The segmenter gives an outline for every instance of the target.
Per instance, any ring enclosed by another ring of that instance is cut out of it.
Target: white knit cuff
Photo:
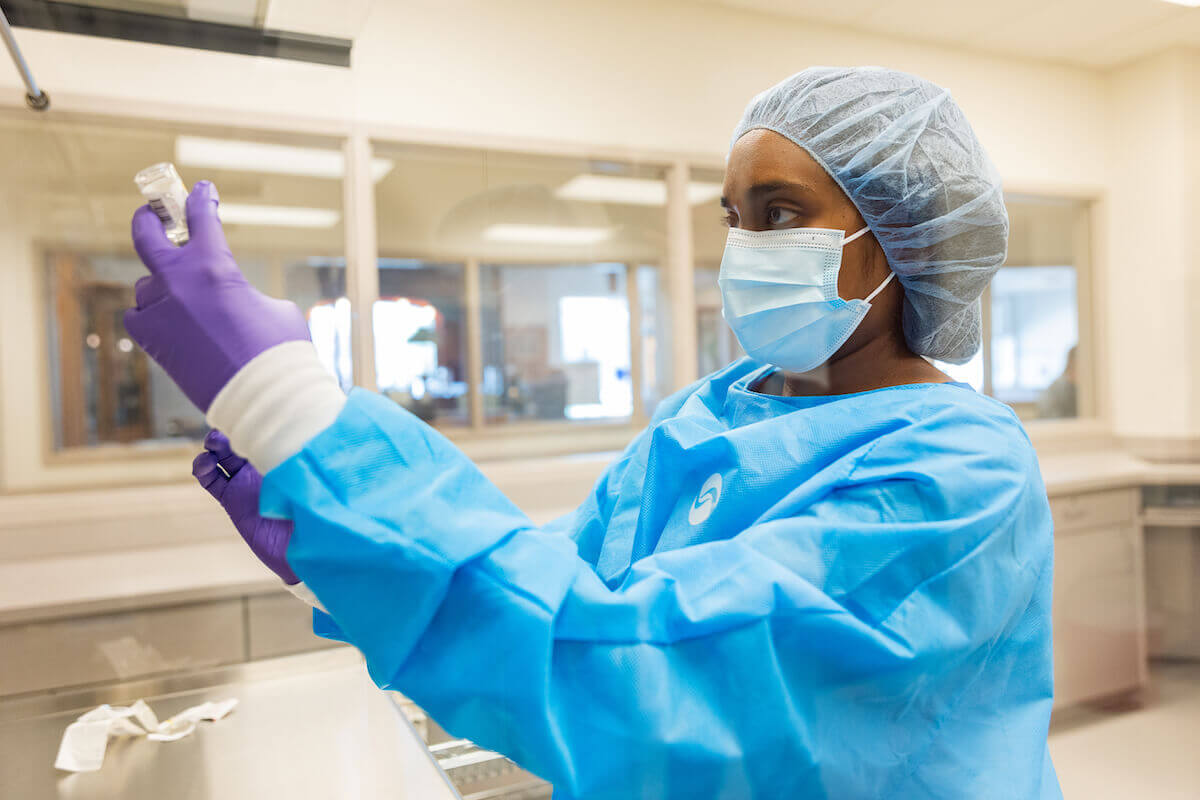
[[[207,422],[227,435],[234,450],[249,460],[261,473],[265,474],[301,450],[306,443],[334,422],[345,404],[346,398],[333,375],[322,365],[310,341],[291,341],[268,349],[246,364],[215,397],[207,413]]]
[[[292,585],[287,585],[287,590],[310,606],[324,612],[324,609],[314,593],[302,582]]]

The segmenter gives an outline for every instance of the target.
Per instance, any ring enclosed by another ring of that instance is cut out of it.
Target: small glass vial
[[[134,178],[136,184],[152,209],[161,221],[168,239],[177,246],[185,244],[189,237],[186,219],[186,203],[188,192],[174,165],[168,162],[162,162],[143,169]]]

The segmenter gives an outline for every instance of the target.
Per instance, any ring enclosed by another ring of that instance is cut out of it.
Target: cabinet
[[[245,635],[242,602],[236,599],[73,618],[49,620],[0,627],[0,702],[8,695],[59,689],[68,686],[133,679],[155,674],[179,672],[242,661]]]
[[[1200,486],[1151,487],[1146,490],[1146,507],[1144,512],[1149,640],[1150,653],[1155,657],[1174,659],[1200,659],[1200,534]]]
[[[1136,689],[1146,680],[1145,591],[1141,526],[1137,516],[1138,494],[1134,489],[1057,496],[1050,502],[1055,523],[1055,551],[1053,616],[1055,694],[1057,707]]]

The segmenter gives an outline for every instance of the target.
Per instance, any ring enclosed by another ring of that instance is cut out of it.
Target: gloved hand
[[[186,211],[190,240],[180,248],[170,243],[156,214],[146,205],[133,216],[132,233],[135,249],[151,274],[138,280],[135,287],[136,308],[125,312],[125,326],[130,335],[168,374],[198,408],[206,413],[213,399],[240,368],[263,351],[284,342],[310,339],[305,317],[294,304],[262,295],[243,276],[228,246],[217,213],[219,199],[215,187],[208,181],[197,183],[187,199]]]
[[[232,451],[229,441],[220,431],[213,430],[205,437],[204,444],[205,450],[193,462],[193,474],[204,488],[222,505],[238,531],[259,559],[290,586],[300,582],[286,561],[286,552],[293,526],[290,521],[264,518],[258,513],[262,476],[252,465]]]

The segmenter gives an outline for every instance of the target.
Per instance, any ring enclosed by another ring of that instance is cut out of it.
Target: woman
[[[362,390],[345,397],[318,362],[297,308],[260,295],[245,282],[223,240],[212,186],[199,184],[189,199],[190,244],[173,249],[148,208],[134,217],[134,241],[152,276],[140,280],[126,327],[254,466],[246,465],[219,433],[196,463],[197,477],[222,501],[257,554],[315,607],[316,632],[359,647],[377,684],[411,696],[451,732],[502,752],[555,784],[559,798],[658,798],[1040,798],[1061,796],[1045,746],[1052,694],[1050,637],[1051,521],[1033,450],[1010,409],[950,380],[923,358],[965,362],[980,344],[978,297],[1006,254],[1007,220],[997,175],[947,91],[888,69],[807,69],[754,99],[733,137],[722,199],[731,229],[720,277],[726,316],[750,356],[669,397],[574,514],[539,530],[444,438],[390,402]]]

